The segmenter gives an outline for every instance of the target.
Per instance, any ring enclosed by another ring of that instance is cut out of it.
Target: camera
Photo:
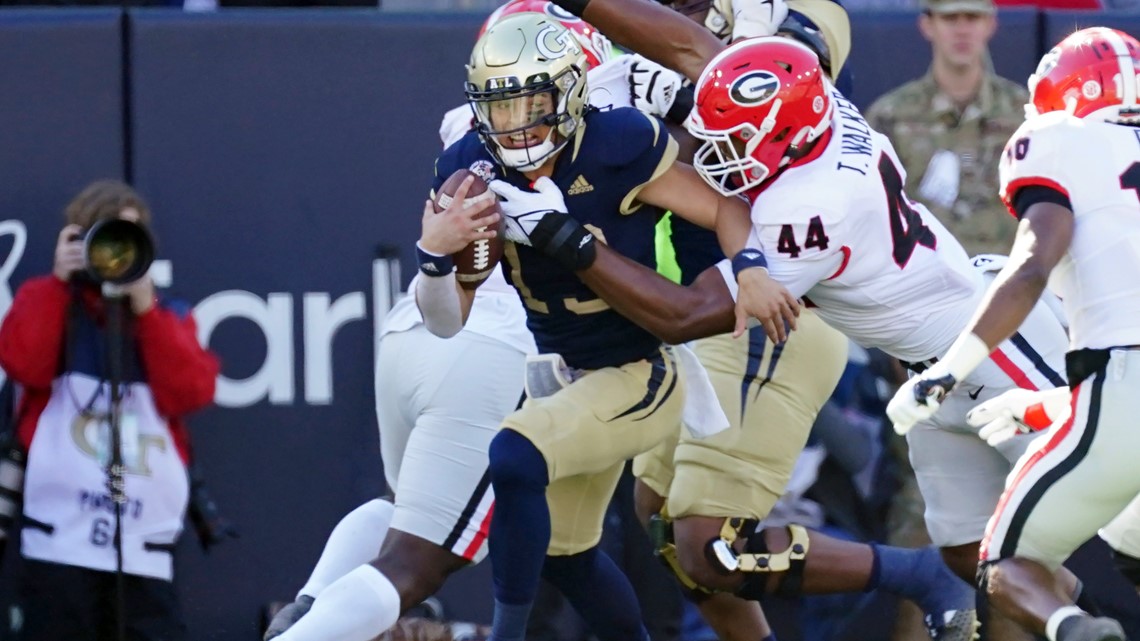
[[[109,219],[96,222],[85,234],[73,236],[71,240],[82,240],[84,245],[85,269],[84,275],[94,282],[118,285],[132,282],[145,275],[155,257],[155,246],[153,238],[147,228],[135,222],[123,219]]]

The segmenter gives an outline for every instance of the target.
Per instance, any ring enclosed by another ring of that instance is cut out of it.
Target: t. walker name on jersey
[[[832,91],[831,95],[839,121],[839,130],[841,154],[841,159],[837,163],[837,169],[841,170],[845,169],[856,171],[863,175],[867,175],[873,150],[871,129],[857,108],[838,91]]]

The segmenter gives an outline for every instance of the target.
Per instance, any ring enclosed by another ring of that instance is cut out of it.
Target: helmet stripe
[[[1120,69],[1120,77],[1122,96],[1122,106],[1129,107],[1137,105],[1136,76],[1132,55],[1123,39],[1115,30],[1101,27],[1096,29],[1100,36],[1112,47]]]

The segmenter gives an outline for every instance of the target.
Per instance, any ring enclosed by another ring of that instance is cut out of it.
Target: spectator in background
[[[969,254],[1009,252],[1016,224],[997,197],[997,166],[1004,144],[1021,123],[1027,96],[1025,88],[994,74],[988,53],[988,44],[998,25],[993,0],[923,0],[923,11],[918,20],[919,29],[932,46],[933,59],[928,74],[898,88],[878,99],[866,113],[868,124],[889,136],[907,173],[906,192],[925,204],[962,244]]]
[[[31,279],[20,287],[0,330],[0,365],[23,391],[17,413],[16,438],[27,455],[21,552],[24,559],[20,592],[24,618],[23,638],[32,641],[59,639],[102,641],[117,638],[117,598],[123,597],[127,638],[139,641],[181,641],[187,634],[173,583],[173,548],[181,532],[189,494],[189,436],[182,417],[211,403],[220,366],[216,357],[198,344],[194,322],[186,305],[176,308],[159,299],[149,274],[122,286],[122,297],[102,298],[99,284],[85,275],[84,235],[96,222],[123,218],[149,227],[150,209],[130,186],[117,181],[99,181],[85,188],[66,208],[66,223],[58,236],[52,273]],[[110,451],[109,320],[113,305],[121,306],[123,344],[121,421],[123,476],[126,501],[122,507],[122,566],[125,576],[120,594],[116,585],[115,503],[108,493]]]

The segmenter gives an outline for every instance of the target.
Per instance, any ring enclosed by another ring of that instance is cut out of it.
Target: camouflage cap
[[[993,14],[997,11],[993,0],[921,0],[922,10],[936,14],[966,13],[977,14]]]

